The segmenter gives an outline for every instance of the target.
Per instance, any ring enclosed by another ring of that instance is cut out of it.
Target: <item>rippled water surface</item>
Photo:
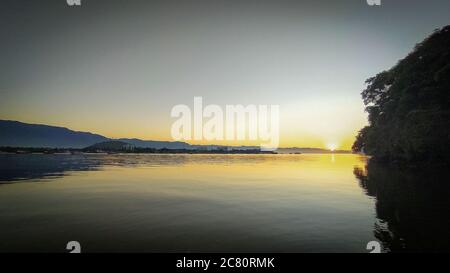
[[[414,173],[391,169],[367,163],[367,158],[352,154],[320,155],[157,155],[129,155],[0,155],[0,251],[65,251],[66,242],[74,240],[81,242],[83,251],[164,252],[367,252],[366,246],[369,241],[378,240],[386,251],[444,250],[449,248],[450,213],[449,188],[442,185],[442,176],[439,172]]]

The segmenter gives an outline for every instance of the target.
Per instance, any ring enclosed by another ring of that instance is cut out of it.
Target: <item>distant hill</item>
[[[106,142],[101,142],[84,148],[84,150],[89,151],[103,150],[106,151],[121,151],[125,150],[130,149],[135,146],[128,143],[121,141],[104,141]]]
[[[0,146],[23,147],[37,147],[60,148],[82,148],[101,142],[108,141],[109,139],[103,136],[86,132],[79,132],[70,130],[66,128],[53,126],[33,124],[29,124],[16,121],[0,120]]]
[[[187,143],[183,142],[158,141],[146,140],[142,140],[134,138],[130,139],[126,138],[122,138],[117,140],[121,141],[134,145],[135,147],[148,148],[161,149],[165,148],[170,149],[191,149],[191,145]]]
[[[171,149],[189,149],[190,145],[186,143],[182,142],[156,141],[148,141],[136,139],[111,139],[104,136],[87,132],[78,132],[62,127],[34,124],[23,123],[18,121],[0,120],[0,147],[25,147],[68,148],[75,148],[79,149],[88,147],[100,143],[111,141],[121,141],[139,147],[160,149],[164,148]]]

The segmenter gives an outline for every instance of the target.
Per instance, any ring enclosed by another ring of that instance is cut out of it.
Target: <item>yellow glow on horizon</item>
[[[55,116],[51,118],[30,118],[10,116],[2,116],[2,119],[7,119],[16,120],[27,123],[43,124],[57,126],[65,127],[75,131],[84,131],[102,135],[111,138],[137,138],[145,140],[166,141],[173,141],[170,136],[170,122],[154,122],[150,125],[143,127],[141,123],[137,121],[131,123],[124,120],[117,120],[117,122],[108,122],[105,120],[74,119],[64,120],[60,119]],[[340,134],[331,138],[324,136],[326,132],[323,134],[314,134],[306,130],[300,130],[292,125],[280,127],[280,140],[279,147],[285,148],[290,147],[321,148],[330,149],[330,144],[340,143],[333,149],[349,150],[355,138],[356,133],[359,128],[355,126],[354,131],[347,134]],[[241,146],[258,146],[262,143],[258,141],[251,141],[247,140],[239,141],[217,141],[213,140],[209,141],[204,140],[196,141],[185,141],[194,145],[218,145]]]
[[[364,127],[367,123],[362,104],[359,100],[351,101],[344,98],[336,98],[328,97],[297,101],[286,104],[280,105],[279,147],[284,148],[290,147],[334,149],[350,150],[358,130]],[[65,127],[75,131],[84,131],[102,135],[111,138],[137,138],[145,140],[166,141],[174,141],[171,137],[170,130],[173,120],[167,112],[150,112],[134,110],[110,113],[108,109],[99,109],[78,111],[71,111],[61,108],[37,108],[32,105],[17,105],[9,111],[0,111],[0,119],[9,119],[28,123],[52,125]],[[192,141],[186,141],[190,144],[240,146],[258,146],[267,142],[244,140],[225,141],[208,140]]]
[[[327,145],[327,149],[329,149],[331,151],[335,151],[338,147],[339,146],[335,143],[328,143]]]

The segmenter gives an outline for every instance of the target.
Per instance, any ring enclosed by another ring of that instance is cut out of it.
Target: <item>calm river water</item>
[[[448,251],[450,244],[450,189],[440,172],[427,170],[414,172],[388,168],[369,163],[365,156],[346,154],[254,155],[161,155],[156,154],[136,155],[0,155],[0,252],[66,252],[66,242],[75,240],[81,243],[83,252],[105,251],[110,252],[368,252],[365,247],[369,241],[379,241],[383,251]]]

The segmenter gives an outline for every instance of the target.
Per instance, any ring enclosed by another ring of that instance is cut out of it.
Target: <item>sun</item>
[[[339,146],[335,143],[329,143],[325,146],[327,146],[327,150],[328,149],[331,151],[335,151],[338,147]]]

